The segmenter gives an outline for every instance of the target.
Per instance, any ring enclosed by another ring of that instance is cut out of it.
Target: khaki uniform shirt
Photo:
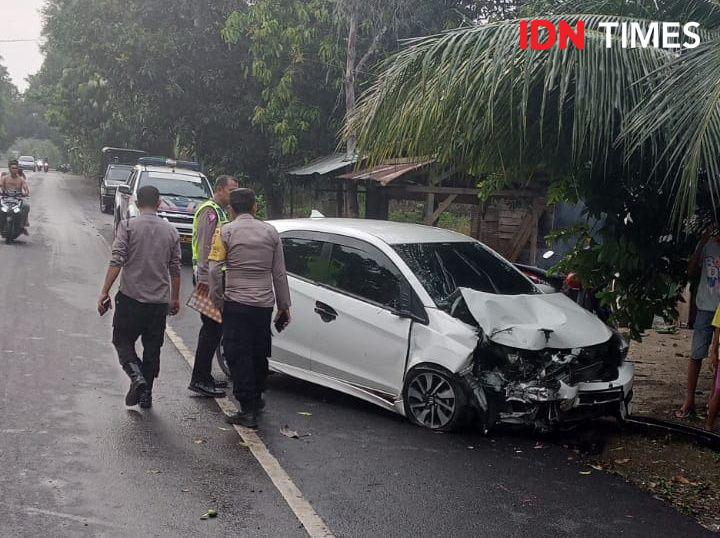
[[[122,268],[119,291],[125,295],[142,303],[161,304],[169,304],[171,292],[171,277],[179,277],[181,268],[181,254],[179,234],[175,228],[156,214],[147,213],[120,222],[113,245],[110,266]]]
[[[289,309],[291,303],[282,245],[278,232],[273,226],[255,218],[249,214],[243,214],[216,231],[212,249],[208,258],[210,262],[210,292],[215,304],[220,305],[224,300],[257,307],[272,307],[276,303],[279,310]],[[225,263],[225,290],[223,295],[221,267]]]

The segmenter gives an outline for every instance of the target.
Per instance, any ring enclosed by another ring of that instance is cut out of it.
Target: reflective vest
[[[211,198],[202,204],[195,212],[193,222],[192,247],[192,257],[193,265],[196,265],[199,258],[198,231],[199,227],[199,216],[206,208],[212,208],[215,212],[218,218],[217,228],[221,227],[230,220],[229,219],[224,209]]]

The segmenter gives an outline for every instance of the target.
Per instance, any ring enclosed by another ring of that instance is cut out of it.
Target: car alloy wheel
[[[433,430],[448,431],[457,429],[461,424],[466,405],[466,398],[458,380],[453,376],[438,368],[426,367],[420,367],[413,370],[408,377],[404,394],[405,412],[409,419],[416,424]]]

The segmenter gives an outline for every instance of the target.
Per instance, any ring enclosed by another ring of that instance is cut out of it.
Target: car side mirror
[[[123,193],[121,194],[131,195],[131,190],[129,185],[120,185],[118,188],[119,192]]]
[[[408,284],[402,286],[400,294],[400,306],[394,313],[401,318],[406,318],[425,325],[429,324],[429,320],[425,308],[422,304],[417,296],[412,290]]]

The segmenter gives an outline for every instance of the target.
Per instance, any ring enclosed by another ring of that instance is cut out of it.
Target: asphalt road
[[[190,368],[174,346],[166,339],[154,407],[149,413],[123,407],[127,382],[110,344],[110,319],[97,317],[95,303],[107,263],[113,217],[100,214],[94,188],[88,180],[69,175],[37,173],[30,177],[32,193],[31,236],[22,243],[0,247],[0,536],[303,536],[305,531],[273,483],[235,431],[227,428],[216,403],[192,396],[186,389]],[[429,433],[364,402],[276,374],[269,382],[267,410],[261,421],[260,438],[335,536],[489,536],[565,535],[694,536],[706,533],[695,522],[616,477],[588,468],[560,443],[541,442],[529,435],[499,433],[490,438],[474,432],[452,435]],[[187,309],[169,323],[189,348],[194,350],[200,320]],[[304,436],[290,440],[279,432],[285,424]],[[217,519],[199,520],[209,507],[219,510]],[[186,267],[182,289],[186,296],[192,283]]]

